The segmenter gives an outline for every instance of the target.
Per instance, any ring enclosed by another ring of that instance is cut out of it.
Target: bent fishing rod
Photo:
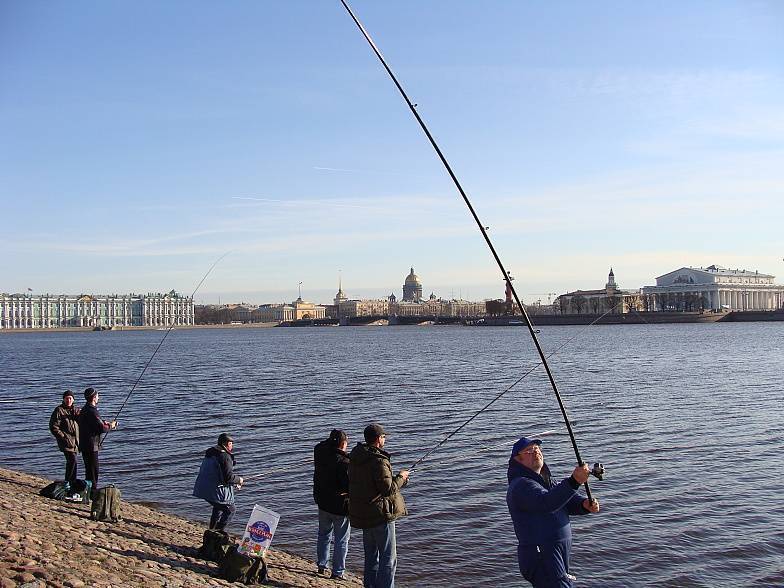
[[[171,331],[176,323],[172,321],[141,372],[124,400],[115,416],[112,420],[116,422],[125,406],[149,367]],[[196,293],[209,275],[219,262],[227,256],[232,251],[227,251],[215,261],[204,275],[191,294],[191,299],[193,299]],[[112,428],[104,434],[98,445],[102,445]]]
[[[451,166],[410,99],[368,32],[345,0],[340,1],[366,40],[393,82],[429,141],[449,175],[476,223],[524,319],[560,408],[578,464],[582,466],[586,464],[581,457],[568,415],[545,355],[530,319],[514,287],[509,273],[504,266],[488,234],[485,226],[480,220],[474,208]],[[592,500],[589,484],[585,482],[585,488],[588,499]],[[469,422],[478,415],[474,415]],[[491,402],[495,402],[500,396]]]

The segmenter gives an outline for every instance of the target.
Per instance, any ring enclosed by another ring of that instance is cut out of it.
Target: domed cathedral
[[[409,275],[405,279],[403,287],[403,294],[402,301],[407,302],[420,302],[422,299],[422,293],[423,291],[421,282],[418,276],[414,272],[413,266],[411,267]]]

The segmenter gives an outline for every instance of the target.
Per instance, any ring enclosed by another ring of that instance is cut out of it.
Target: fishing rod
[[[521,382],[529,375],[535,371],[540,366],[544,364],[540,361],[526,371],[513,383],[476,412],[466,421],[455,430],[450,433],[435,446],[429,450],[409,468],[409,472],[444,444],[451,438],[497,401]],[[594,325],[616,308],[619,304],[615,304],[603,314],[581,329],[573,336],[547,355],[547,358],[550,359],[579,337],[586,329]],[[604,472],[602,464],[596,463],[592,472],[597,478],[601,479]],[[542,436],[543,434],[533,436],[536,437]]]
[[[522,315],[546,372],[553,391],[558,402],[579,467],[585,465],[580,454],[579,450],[566,409],[545,355],[530,319],[512,283],[511,279],[487,233],[485,226],[480,220],[474,208],[447,160],[420,115],[368,32],[349,6],[346,0],[340,1],[368,43],[390,77],[437,154],[473,217],[509,289],[513,296]],[[589,502],[592,498],[589,485],[586,480],[585,487]],[[475,415],[468,422],[474,419]]]
[[[113,420],[117,421],[122,411],[152,362],[164,342],[175,325],[173,319],[171,323],[158,344],[121,405]],[[192,300],[196,293],[209,275],[219,262],[227,256],[232,251],[227,251],[215,261],[204,275],[191,294]],[[112,428],[104,434],[98,445],[101,447]]]

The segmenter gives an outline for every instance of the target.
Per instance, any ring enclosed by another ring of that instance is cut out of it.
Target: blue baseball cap
[[[542,442],[540,439],[534,439],[525,437],[521,437],[519,440],[514,443],[511,454],[511,458],[515,456],[522,450],[527,446],[531,444],[536,444],[541,446]]]

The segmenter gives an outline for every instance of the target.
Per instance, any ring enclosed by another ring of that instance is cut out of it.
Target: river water
[[[572,519],[574,542],[572,568],[580,586],[784,586],[784,486],[782,482],[784,323],[722,323],[706,325],[645,325],[541,328],[544,350],[558,352],[549,360],[573,423],[583,459],[604,462],[608,476],[591,484],[603,512]],[[537,363],[527,329],[431,326],[173,330],[120,416],[121,428],[109,435],[101,455],[102,483],[116,483],[126,499],[156,502],[163,509],[204,522],[211,507],[190,496],[202,454],[224,430],[233,434],[240,475],[264,474],[239,491],[233,531],[240,531],[255,502],[282,514],[273,545],[314,559],[317,510],[311,499],[312,447],[335,427],[346,429],[353,447],[366,423],[382,422],[395,468],[406,467]],[[517,570],[514,535],[505,503],[506,465],[511,444],[519,435],[554,430],[544,438],[545,459],[559,479],[572,472],[574,457],[552,390],[539,367],[416,469],[404,493],[411,515],[398,523],[398,581],[402,587],[523,586]],[[113,417],[164,333],[156,331],[33,333],[0,336],[0,427],[5,437],[0,466],[60,478],[63,462],[47,429],[48,419],[66,387],[78,392],[91,385],[100,391],[103,418]],[[349,568],[362,572],[361,531],[356,531],[350,544]]]

